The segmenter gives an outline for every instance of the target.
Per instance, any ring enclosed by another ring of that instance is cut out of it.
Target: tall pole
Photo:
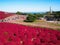
[[[52,10],[51,5],[52,1],[50,0],[49,0],[50,4],[50,14],[52,14]]]
[[[52,10],[50,5],[50,14],[52,14]]]

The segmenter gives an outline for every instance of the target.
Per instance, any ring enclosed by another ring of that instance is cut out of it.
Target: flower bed
[[[44,28],[34,27],[21,25],[8,23],[0,23],[0,45],[60,45],[60,31],[56,30],[48,29],[49,28]]]

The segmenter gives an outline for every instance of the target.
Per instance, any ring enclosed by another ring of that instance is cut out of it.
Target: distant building
[[[51,7],[50,8],[49,14],[45,15],[44,18],[45,19],[47,20],[45,21],[60,21],[59,19],[60,19],[60,18],[57,18],[54,16],[57,14],[53,14]]]

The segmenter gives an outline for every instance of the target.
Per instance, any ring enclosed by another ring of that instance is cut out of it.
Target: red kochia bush
[[[9,23],[0,23],[0,45],[60,45],[60,31],[56,30],[48,29],[49,28],[44,28],[34,27],[21,25]]]

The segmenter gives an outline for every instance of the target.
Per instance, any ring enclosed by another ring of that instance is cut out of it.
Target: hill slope
[[[0,23],[0,45],[60,45],[60,31],[56,30],[48,29],[49,28],[44,28],[34,27],[21,25],[9,23]]]

